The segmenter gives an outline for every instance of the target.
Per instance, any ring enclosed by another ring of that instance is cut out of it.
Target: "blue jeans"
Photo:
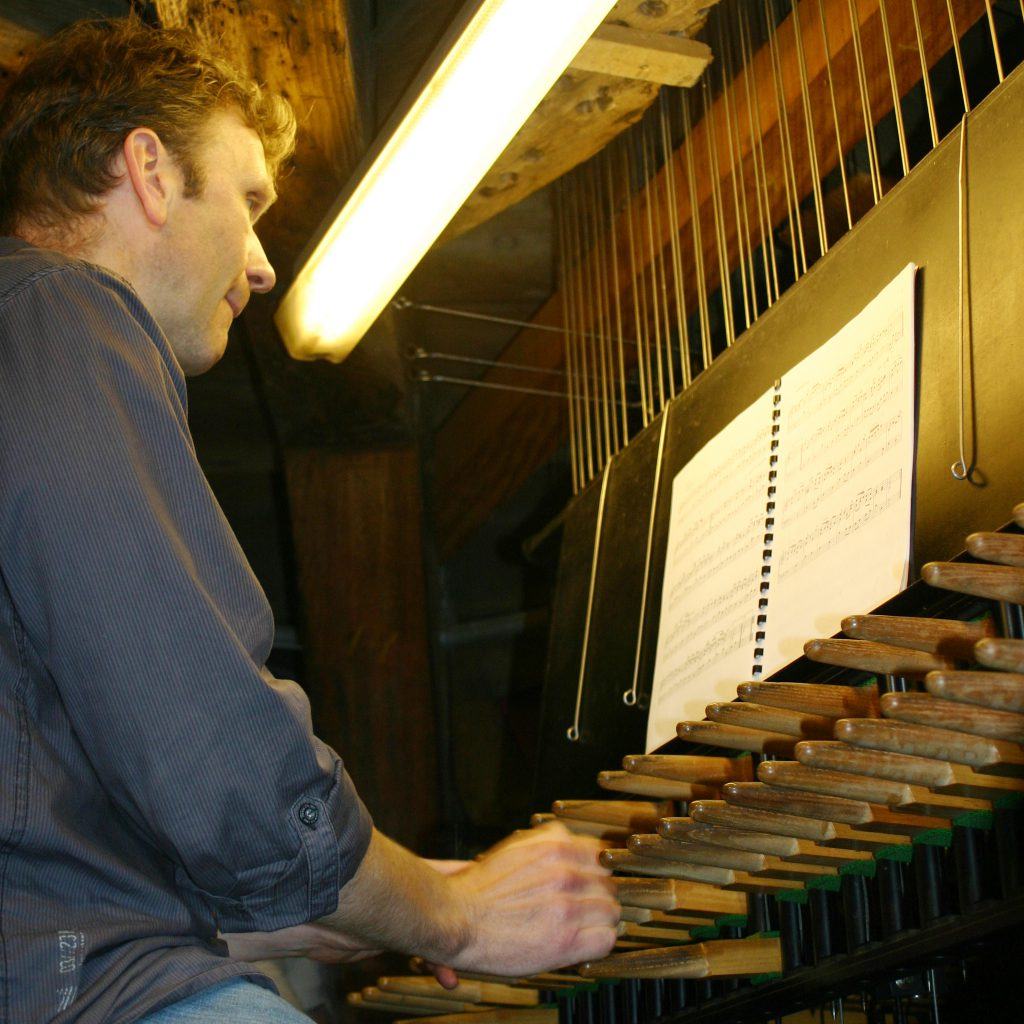
[[[273,992],[243,978],[236,978],[207,989],[168,1006],[142,1019],[138,1024],[311,1024],[310,1019]]]

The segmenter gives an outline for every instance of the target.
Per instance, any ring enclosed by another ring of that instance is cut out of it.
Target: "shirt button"
[[[302,804],[299,809],[299,817],[303,824],[310,828],[314,828],[319,821],[320,813],[319,809],[315,804],[307,802]]]

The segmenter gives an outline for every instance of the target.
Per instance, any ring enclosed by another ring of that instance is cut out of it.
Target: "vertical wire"
[[[571,314],[571,303],[568,291],[567,254],[565,228],[564,190],[565,191],[564,179],[559,185],[556,194],[556,219],[557,229],[559,278],[562,301],[565,359],[567,379],[567,396],[569,427],[570,458],[573,495],[578,494],[580,489],[580,474],[578,460],[579,450],[577,441],[576,400],[577,383],[575,376],[571,340],[572,331]]]
[[[685,390],[692,380],[684,283],[683,279],[682,256],[679,234],[680,229],[677,188],[675,174],[676,153],[672,150],[667,94],[663,88],[660,98],[662,105],[662,142],[664,158],[664,169],[669,206],[668,214],[670,225],[670,247],[672,256],[680,362],[681,388]]]
[[[640,300],[637,285],[636,235],[633,225],[633,197],[632,178],[630,174],[629,149],[628,145],[620,144],[620,151],[622,155],[621,170],[625,186],[623,190],[626,198],[626,240],[630,253],[630,284],[633,290],[633,323],[637,346],[637,380],[640,385],[640,418],[645,428],[650,422],[649,396],[647,392],[647,379],[644,369],[644,353],[643,332],[640,325]]]
[[[822,193],[820,172],[815,139],[815,132],[808,83],[807,69],[803,45],[803,33],[799,15],[799,2],[794,2],[792,6],[792,15],[801,90],[801,95],[812,181],[812,187],[819,237],[819,251],[823,254],[828,251],[828,241]]]
[[[605,249],[605,226],[602,221],[604,208],[600,187],[601,181],[597,166],[597,160],[592,160],[590,164],[592,193],[594,198],[594,264],[597,300],[601,322],[601,364],[605,369],[605,384],[604,393],[607,404],[605,410],[609,428],[609,453],[617,452],[622,446],[618,437],[618,418],[615,412],[614,358],[611,349],[611,308],[608,298],[608,268]]]
[[[702,81],[702,87],[705,133],[706,138],[712,191],[716,244],[718,255],[720,290],[727,346],[731,346],[735,339],[734,315],[724,220],[724,209],[721,197],[721,185],[718,161],[718,149],[708,79],[705,75]]]
[[[802,228],[799,215],[799,197],[794,198],[796,192],[795,183],[791,186],[786,141],[789,134],[785,100],[781,79],[781,70],[777,61],[776,46],[777,41],[776,28],[771,17],[768,0],[764,0],[764,10],[778,119],[779,141],[788,216],[790,227],[790,239],[793,262],[794,278],[799,278],[801,274],[800,253],[804,253],[803,270],[806,271],[806,260],[803,245]]]
[[[618,364],[621,400],[622,436],[625,444],[629,442],[628,406],[620,287],[618,268],[618,244],[616,220],[617,216],[612,159],[612,152],[610,148],[605,151],[605,166],[608,196],[608,212],[611,254],[612,288],[614,301]]]
[[[584,311],[580,197],[580,187],[579,172],[572,174],[573,196],[572,238],[575,260],[575,306],[581,368],[582,398],[586,455],[585,464],[585,483],[593,478],[595,466],[594,425],[592,421],[592,403],[591,396],[593,377],[590,367],[589,348]]]
[[[852,229],[853,224],[847,176],[844,150],[842,144],[840,126],[833,79],[830,46],[823,0],[817,0],[824,48],[828,86],[835,130],[837,150],[837,160],[841,176],[848,229]]]
[[[891,36],[889,30],[886,6],[886,0],[878,0],[881,27],[893,99],[893,109],[895,114],[902,167],[904,176],[909,173],[909,161],[904,122],[898,84],[895,69]]]
[[[737,85],[735,76],[734,39],[730,36],[723,48],[722,56],[725,63],[725,75],[729,81],[729,88],[723,92],[726,103],[726,115],[730,141],[730,162],[733,166],[734,184],[734,194],[738,191],[741,201],[741,215],[737,212],[738,229],[742,218],[742,232],[746,247],[746,268],[749,281],[749,298],[750,308],[746,325],[749,329],[751,321],[759,315],[757,296],[755,263],[753,254],[747,196],[746,171],[743,156],[739,128],[739,118],[734,96]],[[744,290],[745,312],[748,295],[747,278],[744,278]],[[734,151],[737,163],[733,164]],[[745,253],[741,247],[741,258]]]
[[[618,390],[616,379],[616,363],[614,350],[610,284],[611,269],[609,263],[614,257],[614,252],[610,253],[608,243],[610,225],[608,219],[608,206],[604,178],[601,172],[601,154],[592,163],[596,187],[595,191],[600,205],[600,229],[598,235],[600,251],[599,262],[601,285],[601,297],[606,334],[606,348],[608,357],[609,375],[609,414],[612,430],[612,437],[615,450],[619,451],[626,440],[619,433],[619,417],[616,409]]]
[[[663,213],[668,204],[667,183],[667,173],[663,166],[661,174],[665,202],[658,201],[655,205],[656,253],[660,274],[666,372],[670,397],[674,397],[676,393],[671,331],[668,277],[665,260],[665,247],[663,239],[665,238]],[[652,194],[652,202],[658,191],[653,187],[659,174],[655,169],[657,150],[657,127],[652,122],[651,155],[652,178],[649,184]],[[663,118],[663,107],[659,107],[659,118]]]
[[[859,26],[853,0],[847,0],[857,75],[865,132],[865,141],[867,148],[874,203],[877,203],[881,197],[882,187],[877,148],[870,108]]]
[[[958,168],[958,311],[959,327],[958,350],[958,392],[959,422],[958,426],[959,458],[951,467],[951,473],[955,480],[964,480],[970,477],[973,466],[973,439],[972,444],[972,463],[968,464],[966,457],[966,440],[965,360],[971,351],[972,327],[970,308],[970,276],[968,238],[968,191],[966,142],[968,117],[966,113],[962,116]]]
[[[744,6],[740,8],[740,19],[742,58],[744,66],[744,82],[747,104],[748,126],[754,160],[756,194],[761,235],[761,243],[768,307],[772,306],[779,293],[777,263],[771,218],[766,169],[764,161],[759,104],[752,93],[750,82],[753,60],[753,51],[749,33],[748,7]],[[762,204],[762,187],[764,196],[764,204]]]
[[[719,64],[722,84],[721,101],[724,110],[729,159],[730,178],[732,187],[734,213],[736,228],[736,239],[743,304],[745,328],[749,328],[751,323],[751,307],[747,276],[747,264],[743,241],[743,230],[740,210],[735,148],[733,140],[730,97],[732,86],[731,75],[727,73],[731,66],[727,56],[720,19],[716,25],[717,44],[720,56]]]
[[[1001,84],[1004,80],[1004,72],[992,6],[992,0],[985,0],[987,16],[991,37],[998,78]]]
[[[684,134],[687,163],[688,186],[690,195],[692,232],[694,243],[694,255],[698,294],[698,303],[701,331],[702,368],[706,369],[712,362],[709,316],[702,236],[699,207],[696,185],[694,158],[692,142],[692,127],[687,98],[683,95],[682,106],[684,117]]]
[[[661,342],[661,330],[654,251],[655,248],[651,188],[652,180],[648,155],[647,136],[647,118],[640,122],[641,165],[643,182],[641,188],[644,198],[648,264],[650,271],[650,288],[648,292],[650,296],[649,322],[653,324],[655,357],[653,361],[657,370],[658,392],[658,404],[655,411],[660,411],[666,404],[665,381]]]
[[[964,112],[969,113],[971,108],[959,38],[957,24],[951,0],[946,0],[947,9],[950,26],[955,57],[964,106]],[[1022,8],[1022,16],[1024,16],[1024,0],[1021,0]]]
[[[911,0],[915,32],[922,73],[922,82],[924,89],[930,130],[933,148],[938,145],[939,140],[936,119],[934,102],[931,87],[930,78],[917,0]]]
[[[587,186],[587,214],[589,243],[586,262],[589,269],[589,299],[591,307],[591,322],[595,337],[596,356],[595,361],[600,387],[600,419],[603,429],[603,447],[600,467],[606,465],[612,454],[606,335],[600,296],[599,243],[598,239],[597,204],[592,173],[593,165],[589,162],[584,169],[584,182]]]

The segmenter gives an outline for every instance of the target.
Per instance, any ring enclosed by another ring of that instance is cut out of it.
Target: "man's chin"
[[[175,353],[182,370],[187,377],[199,376],[211,369],[225,354],[228,341],[228,334],[226,330],[214,329],[203,339],[194,339],[192,344]]]

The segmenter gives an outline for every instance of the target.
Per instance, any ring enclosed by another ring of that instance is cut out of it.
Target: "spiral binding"
[[[774,539],[777,482],[781,428],[781,379],[776,379],[773,383],[771,436],[763,543],[760,591],[756,621],[754,654],[751,673],[754,680],[760,679],[763,673],[764,643],[766,637]]]

